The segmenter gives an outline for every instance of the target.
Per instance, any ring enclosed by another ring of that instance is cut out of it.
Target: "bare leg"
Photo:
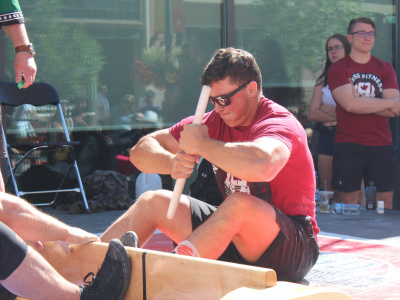
[[[384,208],[387,209],[392,209],[393,195],[393,191],[389,191],[391,192],[377,192],[377,201],[379,200],[384,201]]]
[[[55,271],[47,261],[34,250],[29,247],[28,252],[23,262],[8,278],[0,282],[5,287],[13,293],[32,300],[38,299],[42,300],[51,299],[80,299],[80,294],[79,287],[65,280],[60,274]]]
[[[340,200],[338,200],[340,196],[338,194],[336,190],[333,190],[331,185],[332,181],[332,164],[333,158],[332,156],[324,155],[318,155],[318,167],[319,177],[321,182],[321,186],[322,190],[334,191],[334,195],[333,200],[335,202],[340,202]]]
[[[216,259],[221,255],[231,241],[235,243],[236,247],[246,260],[255,262],[269,246],[278,234],[280,228],[276,222],[276,214],[274,208],[266,202],[245,193],[235,193],[229,196],[210,218],[192,233],[190,205],[186,196],[182,196],[174,219],[169,221],[166,217],[169,203],[172,192],[163,190],[154,192],[147,192],[141,196],[133,206],[122,216],[102,235],[101,240],[107,242],[113,238],[119,238],[125,231],[132,230],[137,233],[140,244],[145,244],[153,233],[155,229],[159,229],[176,242],[179,243],[186,239],[194,245],[202,257]]]
[[[98,241],[98,239],[95,235],[82,230],[78,228],[74,228],[67,225],[58,220],[53,217],[42,212],[29,203],[22,199],[10,194],[0,192],[0,220],[9,227],[24,240],[33,242],[40,241],[52,241],[61,240],[70,243],[84,243],[92,241]]]
[[[338,192],[339,198],[342,203],[358,204],[359,202],[360,195],[361,191],[356,191],[354,192],[347,192],[349,193],[342,192]],[[384,205],[385,209],[392,209],[393,195],[393,191],[389,191],[391,192],[378,192],[377,195],[377,200],[381,200],[384,201]]]
[[[332,164],[333,158],[332,156],[324,155],[318,155],[318,166],[319,176],[321,183],[321,187],[324,191],[326,186],[326,190],[331,191],[332,173]]]
[[[358,200],[358,204],[363,205],[361,206],[366,206],[365,190],[364,179],[361,184],[361,188]]]
[[[135,231],[138,236],[140,245],[144,245],[150,238],[156,229],[159,229],[177,243],[183,241],[192,231],[190,204],[185,194],[181,196],[180,202],[174,219],[170,220],[166,217],[172,193],[172,192],[164,190],[146,192],[141,195],[134,205],[113,224],[106,231],[101,237],[102,242],[108,242],[114,238],[119,238],[127,231],[131,230]]]
[[[248,194],[238,192],[229,196],[209,219],[198,228],[187,238],[196,248],[199,252],[201,257],[213,259],[217,259],[224,251],[232,240],[238,250],[245,259],[251,262],[255,262],[270,245],[277,235],[280,229],[276,221],[276,213],[273,207],[268,203]]]
[[[360,190],[352,192],[341,192],[337,191],[339,202],[344,203],[354,204],[358,204],[360,192]]]

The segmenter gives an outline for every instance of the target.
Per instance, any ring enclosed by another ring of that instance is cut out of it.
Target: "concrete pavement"
[[[394,210],[385,210],[385,214],[379,214],[374,211],[368,211],[364,208],[358,216],[326,214],[317,211],[317,222],[322,235],[335,236],[339,235],[342,237],[371,240],[378,243],[394,245],[400,247],[400,211]],[[96,234],[100,234],[106,230],[117,218],[126,211],[109,211],[75,215],[70,214],[66,211],[59,208],[55,209],[48,207],[43,207],[41,210],[72,226],[75,226]]]

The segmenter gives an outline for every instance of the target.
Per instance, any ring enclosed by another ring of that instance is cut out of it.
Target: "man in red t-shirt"
[[[348,39],[352,46],[350,54],[333,65],[329,70],[328,83],[337,104],[336,110],[337,122],[333,160],[333,170],[332,187],[338,191],[339,199],[345,203],[357,203],[362,179],[367,184],[372,180],[377,188],[377,199],[385,201],[385,208],[392,209],[393,190],[398,187],[399,177],[399,167],[396,156],[396,151],[392,143],[392,136],[389,126],[389,117],[398,116],[400,112],[399,89],[395,72],[391,65],[371,55],[377,33],[375,23],[369,18],[361,17],[350,21],[348,29]]]
[[[193,116],[185,119],[168,129],[163,129],[142,138],[132,150],[130,158],[133,164],[142,171],[148,173],[170,174],[174,179],[190,177],[198,157],[202,157],[212,164],[224,200],[219,208],[182,194],[175,218],[171,221],[167,219],[167,212],[172,192],[163,190],[144,193],[128,211],[107,230],[101,238],[104,242],[121,235],[127,230],[135,230],[141,244],[145,244],[157,227],[177,243],[176,253],[259,266],[274,269],[279,280],[294,281],[302,280],[316,262],[320,251],[315,237],[319,231],[315,219],[315,188],[314,167],[303,126],[284,108],[262,96],[261,73],[253,56],[244,50],[230,48],[218,50],[207,66],[201,80],[202,84],[211,87],[210,100],[215,106],[214,110],[204,115],[201,125],[192,125]]]

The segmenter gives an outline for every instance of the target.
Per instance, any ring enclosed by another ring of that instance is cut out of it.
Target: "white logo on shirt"
[[[229,195],[233,193],[238,191],[240,192],[244,192],[250,194],[250,189],[247,181],[234,178],[231,174],[227,173],[226,176],[224,184],[226,190],[226,194]]]
[[[356,88],[359,94],[364,95],[370,97],[375,97],[376,93],[375,92],[375,86],[373,85],[369,82],[360,82],[356,84]]]

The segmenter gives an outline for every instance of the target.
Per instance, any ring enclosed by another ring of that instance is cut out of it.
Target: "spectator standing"
[[[101,127],[103,127],[109,125],[110,110],[109,103],[109,102],[106,96],[108,92],[108,89],[106,85],[101,85],[98,90],[98,92],[96,102],[96,112],[97,120]]]
[[[340,34],[334,34],[328,38],[325,44],[326,61],[324,69],[322,73],[317,79],[316,83],[310,103],[308,113],[308,119],[311,121],[315,121],[321,123],[319,131],[318,142],[318,173],[323,188],[331,192],[333,150],[334,144],[334,139],[336,128],[336,112],[335,114],[336,104],[328,85],[328,71],[330,66],[337,61],[343,58],[350,53],[351,46],[346,37]]]
[[[336,110],[337,122],[333,160],[333,174],[332,187],[339,192],[341,201],[345,203],[357,203],[362,179],[366,183],[373,181],[377,189],[377,198],[384,201],[386,209],[392,209],[393,191],[399,186],[399,166],[395,147],[392,142],[392,136],[389,126],[389,117],[398,116],[400,112],[399,89],[395,72],[391,65],[371,55],[377,35],[376,25],[370,18],[360,17],[350,21],[348,28],[348,39],[351,45],[351,51],[349,55],[332,65],[328,72],[328,83],[337,104]]]

